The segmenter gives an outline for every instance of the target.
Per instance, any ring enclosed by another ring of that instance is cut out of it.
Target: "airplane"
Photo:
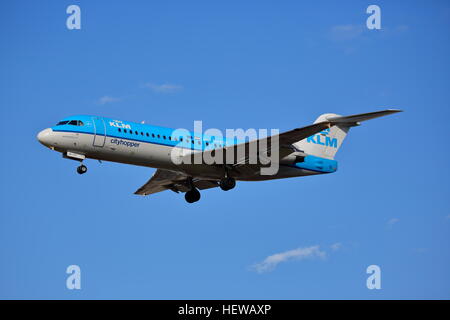
[[[219,136],[200,135],[186,130],[182,132],[174,129],[90,115],[78,115],[65,118],[52,127],[40,131],[37,136],[39,142],[52,150],[62,153],[63,158],[80,161],[77,171],[81,175],[87,172],[87,167],[82,163],[86,159],[94,159],[155,168],[157,169],[149,180],[134,193],[138,195],[149,195],[168,190],[185,193],[185,199],[189,204],[200,200],[200,190],[218,187],[225,191],[233,189],[238,181],[257,181],[333,173],[337,171],[337,162],[334,158],[350,128],[357,126],[364,121],[400,112],[402,110],[388,109],[380,111],[346,116],[329,113],[320,115],[313,124],[274,135],[249,141],[224,138]],[[198,155],[225,159],[227,154],[233,154],[232,161],[217,161],[213,163],[187,161]],[[260,161],[255,163],[250,161],[250,151],[252,143],[262,147],[259,153],[266,162]],[[262,174],[262,169],[276,163],[278,169],[275,174]],[[173,154],[178,155],[180,163],[174,162]],[[272,154],[278,154],[274,159],[267,158]],[[235,152],[240,147],[243,152]]]

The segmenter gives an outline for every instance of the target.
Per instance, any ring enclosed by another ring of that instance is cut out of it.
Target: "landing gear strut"
[[[83,174],[87,172],[87,167],[85,165],[81,164],[81,165],[77,167],[77,173],[79,174]]]
[[[189,186],[190,190],[185,193],[185,200],[189,203],[193,203],[199,201],[201,196],[200,193],[193,183],[192,178],[189,178],[187,182]]]
[[[230,190],[234,188],[236,184],[236,180],[234,178],[230,177],[225,177],[221,179],[219,185],[222,190],[226,191]]]

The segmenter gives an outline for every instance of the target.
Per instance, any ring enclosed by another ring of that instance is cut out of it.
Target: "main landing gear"
[[[85,165],[81,164],[81,165],[77,167],[77,173],[79,174],[83,174],[87,172],[87,167]]]
[[[229,176],[229,169],[226,165],[224,168],[225,173],[224,177],[220,180],[219,184],[220,188],[224,191],[228,191],[232,189],[236,186],[236,180],[233,178]]]
[[[188,203],[192,203],[196,202],[200,200],[201,195],[197,188],[195,188],[194,183],[193,185],[192,180],[188,182],[190,186],[190,190],[185,193],[185,199]],[[222,190],[227,191],[233,189],[236,185],[236,181],[234,178],[230,177],[225,177],[220,180],[219,185],[219,186]]]
[[[185,193],[185,200],[189,203],[193,203],[199,201],[201,196],[200,193],[193,183],[192,178],[189,178],[187,182],[190,189],[190,190]]]
[[[236,181],[234,178],[230,177],[225,177],[221,179],[219,183],[220,188],[224,191],[227,191],[233,189],[236,185]]]
[[[189,203],[193,203],[199,201],[201,196],[200,192],[195,188],[194,188],[185,193],[185,200]]]

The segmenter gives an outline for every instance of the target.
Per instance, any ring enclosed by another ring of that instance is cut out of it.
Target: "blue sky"
[[[0,98],[2,125],[0,244],[0,299],[67,299],[337,299],[450,298],[450,220],[448,146],[450,84],[450,4],[446,1],[133,1],[72,1],[3,1],[0,6]],[[227,194],[217,189],[204,191],[200,202],[188,206],[182,196],[168,191],[152,197],[138,197],[132,193],[149,179],[154,169],[88,161],[89,173],[80,177],[75,171],[77,164],[41,146],[36,139],[37,132],[72,114],[94,114],[170,127],[192,129],[194,120],[202,120],[204,128],[277,128],[282,131],[310,124],[319,114],[331,112],[345,115],[396,107],[406,112],[369,122],[351,131],[336,157],[340,166],[335,174],[257,183],[243,182]],[[382,14],[382,30],[365,29],[367,5],[379,4]],[[80,265],[82,273],[82,290],[66,290],[67,265]],[[81,6],[82,30],[66,29],[66,9],[71,3]],[[375,263],[382,270],[382,290],[366,289],[366,268]],[[275,254],[281,254],[281,262],[258,274],[254,266]]]

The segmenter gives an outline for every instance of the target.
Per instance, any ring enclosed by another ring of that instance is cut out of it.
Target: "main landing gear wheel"
[[[221,178],[219,185],[222,190],[226,191],[230,190],[234,188],[236,184],[236,180],[234,178],[230,177],[226,177],[222,179]]]
[[[87,167],[85,165],[81,165],[77,167],[77,173],[79,174],[83,174],[87,172]]]
[[[193,189],[191,190],[186,192],[185,195],[185,200],[189,203],[193,203],[199,201],[201,196],[199,191],[197,189]]]

